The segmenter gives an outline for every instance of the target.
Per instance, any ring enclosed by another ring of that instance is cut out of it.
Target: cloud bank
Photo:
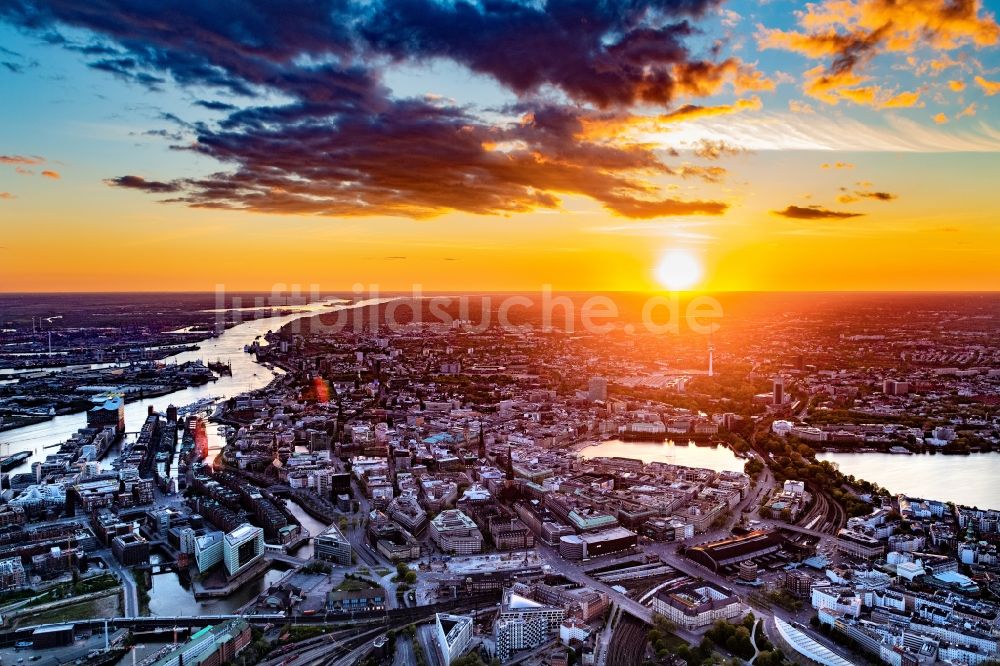
[[[134,173],[107,178],[108,185],[169,196],[167,200],[197,207],[334,216],[393,215],[423,218],[451,211],[500,215],[559,206],[561,195],[582,195],[625,217],[646,218],[665,215],[722,214],[728,205],[722,201],[677,199],[651,184],[657,176],[692,175],[716,181],[725,171],[668,167],[650,146],[586,137],[583,124],[603,114],[628,114],[635,105],[660,106],[664,118],[680,119],[761,107],[755,96],[723,107],[706,107],[681,101],[711,95],[726,87],[736,93],[774,89],[774,83],[740,59],[698,53],[690,46],[706,13],[717,9],[717,0],[576,0],[457,2],[418,0],[248,2],[244,0],[204,0],[185,4],[183,12],[168,4],[127,0],[0,0],[0,18],[79,54],[93,68],[153,90],[170,83],[227,95],[233,103],[209,97],[193,103],[223,115],[218,121],[183,124],[194,140],[174,148],[209,156],[225,167],[203,178],[149,179]],[[397,98],[383,83],[384,68],[399,63],[420,63],[444,59],[493,79],[519,99],[515,107],[486,112],[436,99]],[[89,42],[71,38],[81,29],[94,35]]]

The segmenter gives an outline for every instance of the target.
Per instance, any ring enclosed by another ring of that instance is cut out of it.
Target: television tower
[[[713,366],[714,344],[710,334],[708,344],[708,370],[707,374],[710,378],[714,375]]]

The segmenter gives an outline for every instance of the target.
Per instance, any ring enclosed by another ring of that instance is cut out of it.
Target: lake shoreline
[[[956,504],[1000,509],[1000,491],[993,480],[1000,477],[1000,452],[978,454],[972,463],[967,455],[911,455],[880,452],[857,452],[825,451],[817,453],[817,460],[832,462],[843,474],[878,484],[894,495],[900,494],[917,498],[950,501]]]

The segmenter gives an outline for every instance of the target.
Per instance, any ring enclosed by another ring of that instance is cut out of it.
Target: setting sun
[[[698,284],[702,277],[703,270],[700,262],[693,254],[684,250],[674,249],[669,251],[662,257],[655,270],[656,280],[672,291],[679,291],[691,289]]]

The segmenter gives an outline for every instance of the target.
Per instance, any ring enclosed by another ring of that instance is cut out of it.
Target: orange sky
[[[420,283],[425,290],[536,290],[547,284],[561,290],[660,290],[653,273],[657,260],[667,251],[679,248],[696,256],[704,267],[703,290],[1000,290],[997,267],[1000,229],[995,223],[998,201],[990,193],[990,183],[1000,182],[1000,167],[990,154],[841,154],[854,168],[824,170],[825,152],[765,152],[738,158],[726,197],[733,207],[725,216],[635,220],[612,215],[589,199],[565,196],[562,209],[495,217],[453,213],[429,219],[363,218],[336,220],[314,216],[285,216],[187,208],[153,201],[143,194],[115,191],[80,178],[68,167],[60,183],[36,182],[38,199],[5,201],[5,215],[32,220],[8,225],[0,252],[0,283],[6,291],[211,290],[220,283],[231,289],[269,289],[276,283],[318,284],[324,290],[349,290],[357,281],[399,291]],[[865,215],[843,220],[793,220],[772,213],[790,203],[836,207],[839,187],[870,177],[899,197],[891,202],[865,202],[854,207]],[[44,196],[58,186],[60,198]],[[949,166],[957,162],[966,166],[961,172]]]
[[[154,291],[271,290],[275,284],[317,285],[322,291],[346,291],[359,282],[389,290],[570,290],[661,290],[654,271],[664,254],[681,251],[701,264],[703,290],[1000,290],[1000,158],[1000,54],[1000,31],[991,8],[976,0],[953,7],[948,0],[827,0],[789,7],[742,0],[696,2],[706,11],[677,16],[698,24],[681,49],[667,30],[647,45],[647,19],[594,13],[607,30],[577,37],[597,40],[579,50],[513,53],[532,58],[481,58],[460,29],[447,37],[455,48],[439,54],[433,39],[387,58],[380,41],[343,56],[365,72],[317,70],[315,62],[333,63],[341,45],[307,12],[241,26],[257,52],[234,65],[230,7],[211,4],[199,20],[154,6],[104,17],[55,9],[35,26],[0,15],[0,88],[13,103],[0,106],[0,291]],[[60,30],[129,57],[97,62],[76,44],[37,38],[41,29]],[[477,17],[484,38],[524,48],[502,19]],[[548,35],[554,20],[544,3],[529,3],[523,29]],[[363,89],[367,103],[341,107],[333,88],[347,77],[344,99]],[[415,15],[400,18],[408,35],[441,29]],[[300,52],[270,33],[309,34]],[[610,49],[607,44],[627,33],[644,47]],[[187,29],[213,38],[177,44]],[[198,75],[226,71],[229,84]]]

